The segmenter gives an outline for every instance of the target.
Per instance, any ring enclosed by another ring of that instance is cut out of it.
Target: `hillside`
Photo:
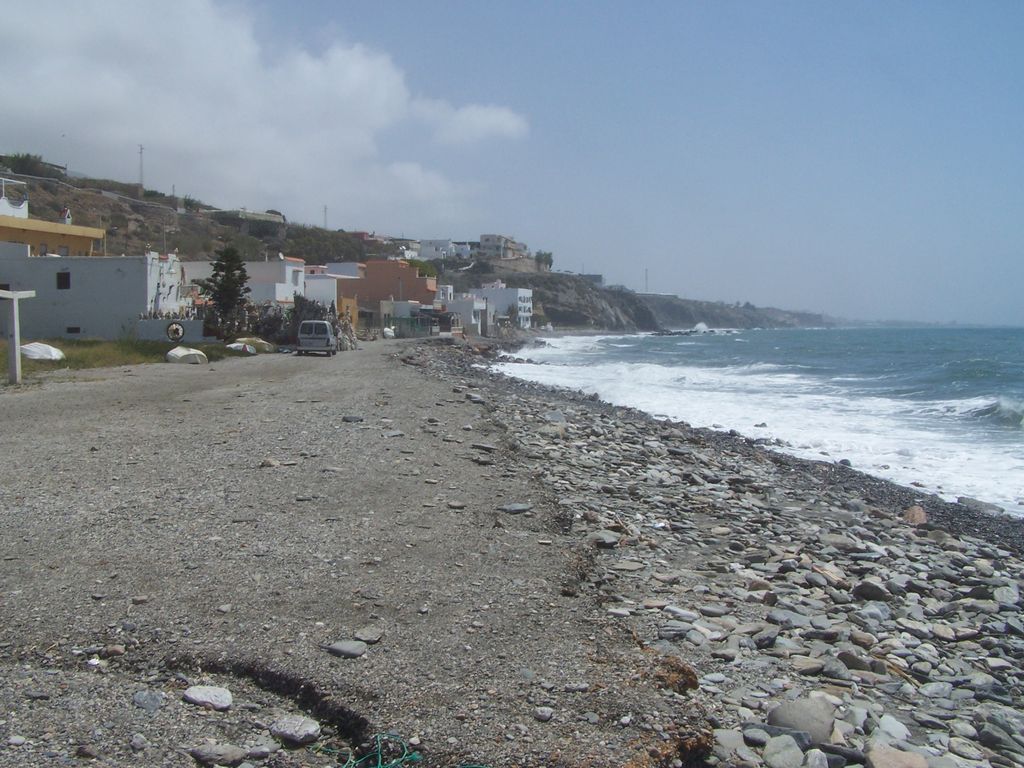
[[[26,181],[31,217],[56,221],[63,206],[70,207],[75,223],[105,229],[107,255],[138,254],[146,250],[176,251],[182,260],[211,260],[227,243],[235,246],[246,260],[259,260],[281,252],[306,259],[308,264],[361,260],[396,253],[396,246],[374,242],[369,244],[350,233],[291,223],[276,210],[256,221],[225,212],[186,196],[183,200],[154,190],[140,190],[138,185],[102,179],[64,179],[60,169],[32,156],[0,156],[0,171],[5,164],[4,174]],[[537,318],[561,328],[637,331],[691,328],[701,321],[710,327],[816,327],[831,324],[821,315],[683,299],[677,297],[607,289],[577,275],[503,270],[501,263],[480,263],[474,270],[441,272],[438,282],[454,284],[459,292],[499,278],[512,287],[532,288]],[[12,160],[31,161],[25,168]],[[32,172],[32,176],[19,175],[13,171]],[[13,187],[12,196],[19,195],[19,187]]]
[[[589,328],[624,331],[657,330],[660,326],[649,308],[632,293],[599,288],[590,281],[575,275],[556,273],[526,273],[503,271],[499,268],[482,274],[471,272],[442,273],[440,280],[454,285],[457,291],[466,291],[483,281],[502,280],[511,287],[530,288],[534,294],[534,314],[543,322],[550,322],[558,328]]]
[[[457,291],[464,291],[484,280],[502,279],[510,287],[531,288],[534,292],[534,313],[559,328],[592,329],[623,331],[648,331],[672,329],[690,329],[701,322],[712,328],[779,328],[820,327],[835,324],[820,314],[783,311],[778,309],[690,300],[668,295],[635,293],[627,290],[603,288],[580,276],[561,273],[523,273],[501,270],[499,263],[495,269],[482,274],[471,272],[443,273],[440,280],[454,284]]]
[[[362,260],[377,255],[389,255],[394,249],[382,243],[373,243],[370,251],[366,243],[349,233],[290,223],[279,224],[262,221],[246,221],[224,216],[214,208],[189,197],[181,199],[153,190],[145,190],[140,199],[137,185],[101,179],[34,178],[3,170],[4,175],[26,182],[27,188],[12,187],[8,192],[15,198],[26,188],[29,199],[30,217],[56,221],[63,206],[70,208],[75,224],[100,228],[107,232],[106,251],[108,255],[138,254],[150,249],[166,252],[176,251],[182,260],[213,260],[216,252],[230,242],[249,260],[258,260],[281,253],[300,255],[310,263]]]

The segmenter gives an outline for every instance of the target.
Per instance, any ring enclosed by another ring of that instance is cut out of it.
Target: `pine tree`
[[[247,285],[248,277],[244,262],[239,252],[232,246],[228,246],[217,252],[217,258],[213,265],[211,277],[200,284],[203,289],[210,297],[219,315],[223,332],[228,336],[233,333],[244,317],[244,310],[250,289]]]

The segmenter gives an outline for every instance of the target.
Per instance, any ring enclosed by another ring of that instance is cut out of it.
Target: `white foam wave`
[[[524,358],[535,361],[543,361],[572,358],[578,355],[591,355],[600,353],[604,350],[605,342],[636,340],[636,335],[620,335],[597,335],[565,336],[546,338],[541,339],[543,346],[523,348],[519,353]]]
[[[749,436],[779,439],[790,446],[785,451],[806,458],[829,460],[848,459],[858,469],[903,484],[918,483],[950,500],[964,494],[997,504],[1015,514],[1024,515],[1024,446],[1017,440],[978,441],[976,433],[959,427],[956,420],[992,403],[983,399],[933,403],[925,406],[891,398],[854,396],[836,383],[817,380],[770,366],[737,366],[733,368],[705,368],[647,364],[603,363],[591,365],[498,365],[498,369],[523,379],[595,393],[606,401],[685,421],[695,426],[734,429]]]

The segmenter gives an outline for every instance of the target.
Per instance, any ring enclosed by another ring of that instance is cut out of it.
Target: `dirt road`
[[[0,394],[0,765],[34,765],[85,757],[110,765],[192,765],[186,751],[206,741],[249,746],[267,741],[269,722],[282,713],[312,713],[326,726],[321,752],[282,750],[269,758],[273,765],[329,765],[343,739],[392,730],[419,746],[431,766],[466,760],[502,765],[576,764],[582,754],[611,766],[638,749],[614,719],[648,694],[641,683],[625,684],[640,653],[623,638],[596,631],[590,606],[563,588],[574,566],[572,542],[561,535],[556,506],[539,497],[526,465],[502,444],[502,432],[457,381],[441,382],[395,360],[404,342],[380,342],[331,358],[270,355],[200,366],[155,365],[65,374]],[[227,713],[207,711],[181,701],[181,689],[199,681],[229,688],[236,702]],[[329,643],[379,636],[358,659],[339,658],[324,650]],[[553,718],[544,708],[550,687],[577,692],[567,700]],[[598,710],[607,727],[579,730]],[[499,512],[505,504],[534,505],[523,514]],[[161,705],[143,707],[140,691]]]

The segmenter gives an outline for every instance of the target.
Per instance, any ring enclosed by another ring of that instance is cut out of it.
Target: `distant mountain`
[[[789,328],[828,327],[838,325],[837,321],[822,314],[756,307],[748,303],[741,305],[683,299],[676,296],[656,294],[638,294],[639,298],[650,308],[659,326],[668,329],[689,329],[702,322],[711,328]]]

